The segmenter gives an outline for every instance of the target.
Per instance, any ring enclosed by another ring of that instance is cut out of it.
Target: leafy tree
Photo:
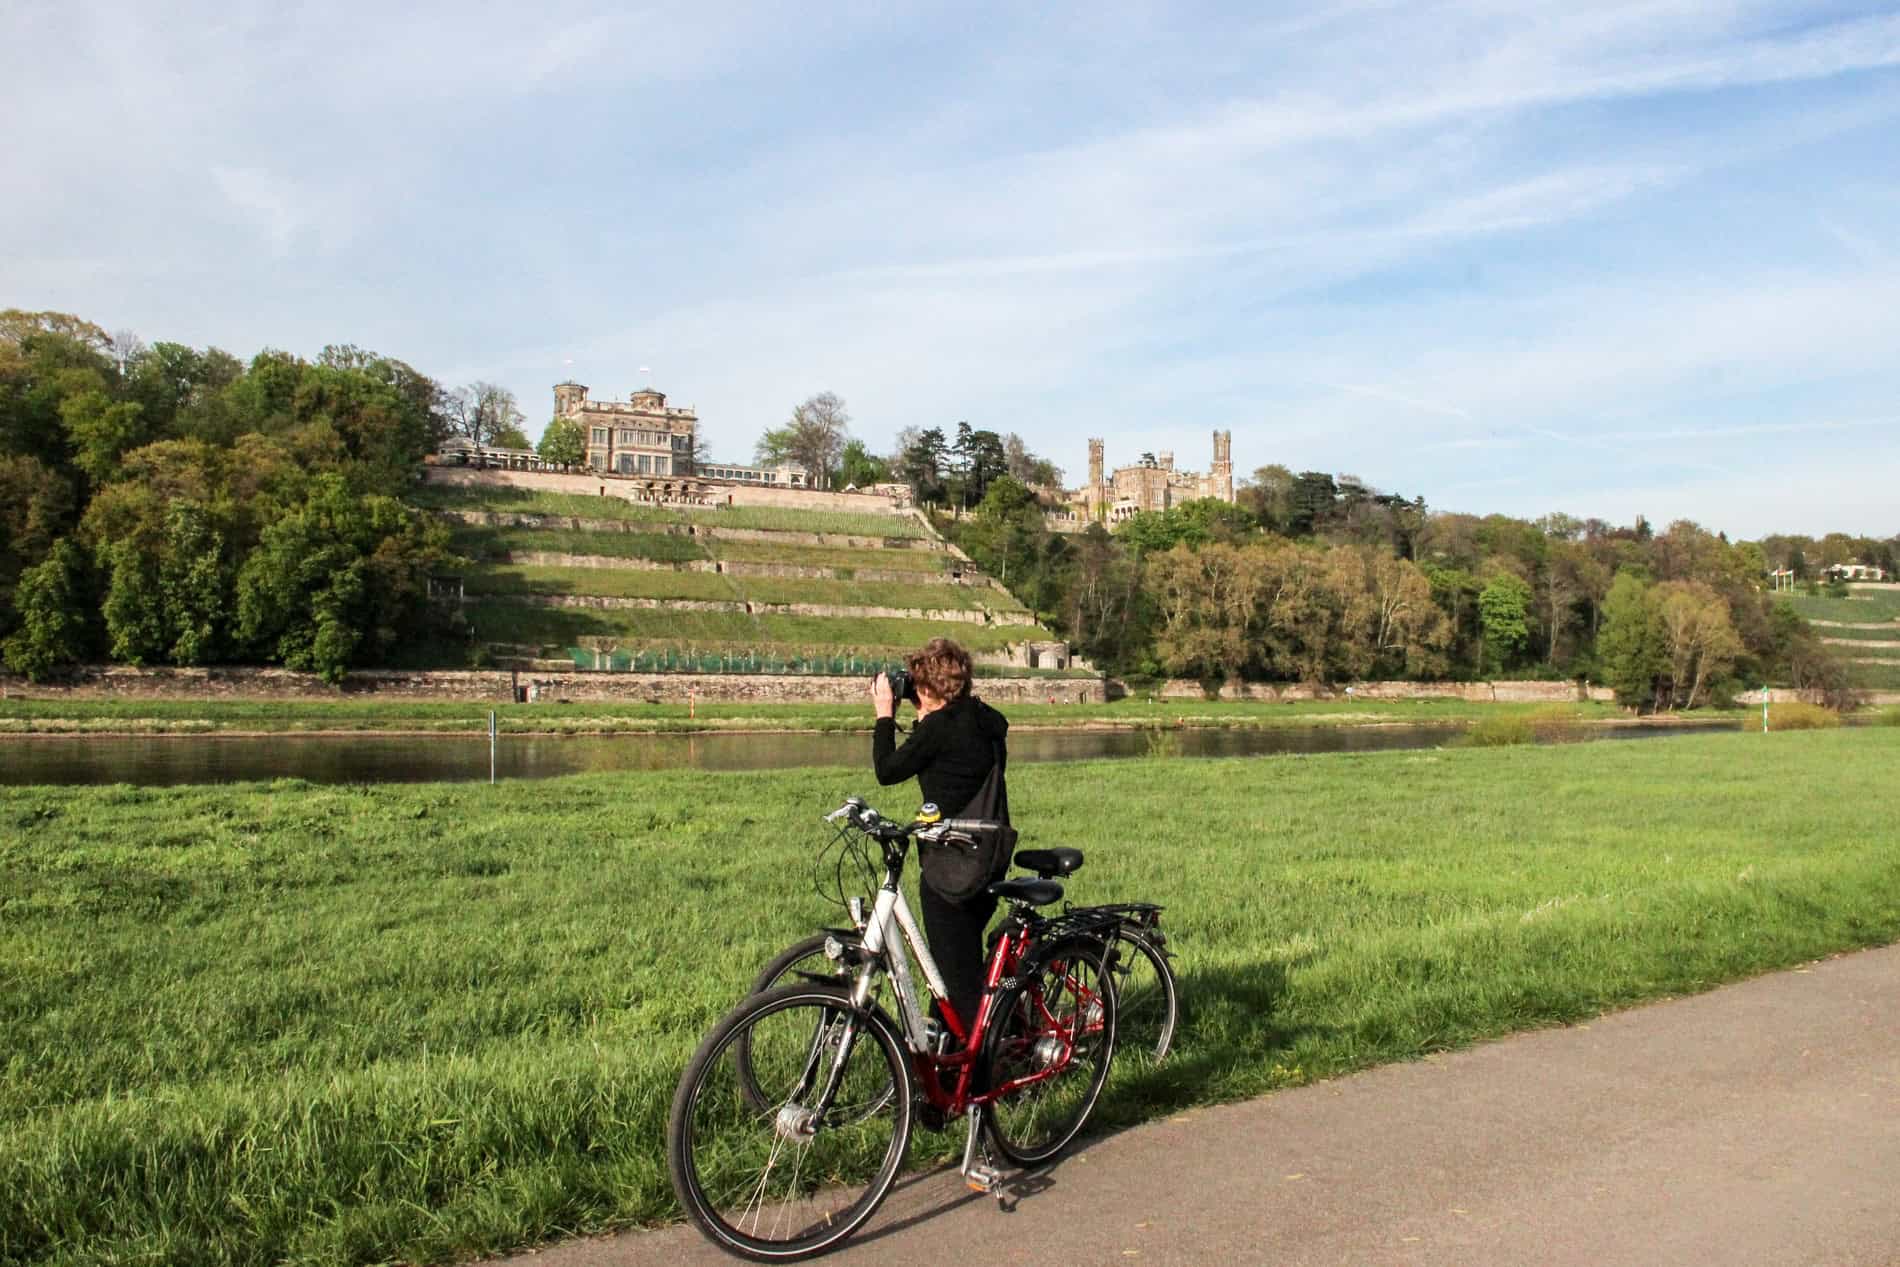
[[[888,463],[883,459],[872,454],[861,440],[852,438],[843,446],[840,463],[840,476],[844,483],[861,488],[891,481],[891,473]]]
[[[901,451],[896,475],[910,486],[917,501],[924,504],[943,504],[947,499],[947,483],[950,472],[950,458],[947,438],[941,428],[929,428],[917,433],[914,439]]]
[[[1672,704],[1693,710],[1700,702],[1705,686],[1726,676],[1743,647],[1732,625],[1727,603],[1711,586],[1697,581],[1678,581],[1661,583],[1651,596],[1655,620],[1662,636],[1662,650],[1667,659]]]
[[[1533,596],[1531,587],[1512,572],[1500,571],[1485,584],[1478,597],[1478,608],[1482,637],[1484,667],[1488,672],[1506,669],[1525,649],[1529,640],[1529,609]]]
[[[173,501],[167,512],[165,553],[160,563],[158,581],[162,598],[168,659],[178,665],[203,665],[221,659],[231,619],[231,599],[234,577],[219,516],[213,509],[192,500]]]
[[[1252,514],[1259,524],[1268,531],[1292,535],[1289,528],[1293,515],[1294,476],[1284,465],[1270,464],[1256,469],[1251,479],[1236,490],[1237,503]]]
[[[1603,622],[1597,645],[1598,658],[1606,680],[1614,690],[1618,702],[1638,709],[1651,707],[1656,701],[1658,680],[1668,665],[1648,584],[1632,572],[1618,572],[1603,602]]]
[[[163,662],[170,643],[156,556],[142,549],[135,539],[123,538],[108,544],[101,560],[109,580],[102,609],[111,659],[136,666]]]
[[[1323,472],[1307,471],[1294,477],[1289,499],[1290,505],[1285,526],[1289,536],[1310,536],[1324,526],[1333,513],[1338,501],[1338,490],[1332,475]]]
[[[805,469],[812,488],[826,488],[831,486],[847,440],[850,418],[843,399],[827,390],[810,397],[795,407],[789,421],[781,427],[770,429],[762,435],[755,449],[755,456],[761,464],[795,463]]]
[[[981,502],[986,495],[991,482],[1006,475],[1008,465],[1007,456],[1001,437],[993,431],[972,428],[968,422],[959,422],[956,439],[951,450],[953,457],[953,476],[949,491],[961,506],[967,508]]]
[[[583,465],[586,460],[586,437],[584,429],[577,420],[564,416],[556,416],[546,425],[537,449],[539,456],[551,463],[569,467]]]
[[[353,666],[376,662],[407,634],[419,633],[427,618],[426,591],[429,571],[447,557],[447,533],[440,525],[412,514],[394,500],[380,496],[354,497],[340,478],[332,475],[319,478],[305,503],[267,527],[256,551],[245,563],[238,577],[239,636],[244,642],[294,668],[316,672],[335,683]]]
[[[151,436],[141,406],[134,402],[114,402],[103,390],[92,390],[66,397],[60,404],[60,415],[66,427],[75,465],[96,483],[106,483],[116,476],[120,460],[124,453],[143,444]]]
[[[15,594],[20,627],[0,645],[0,656],[11,670],[37,683],[85,657],[91,640],[86,614],[90,604],[86,590],[84,552],[71,540],[63,537],[52,545],[43,561],[22,573]]]

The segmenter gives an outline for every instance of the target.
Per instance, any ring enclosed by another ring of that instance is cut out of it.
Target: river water
[[[57,736],[0,738],[0,785],[130,783],[151,786],[297,778],[320,784],[481,780],[490,775],[490,747],[486,737],[371,736]],[[690,769],[731,771],[864,765],[870,761],[869,734],[729,734],[500,737],[495,750],[495,774],[502,779],[538,779],[585,772]],[[1273,729],[1189,729],[1161,732],[1117,730],[1018,730],[1010,735],[1010,757],[1015,762],[1052,762],[1148,756],[1157,752],[1188,758],[1401,750],[1438,747],[1457,737],[1458,725],[1396,725]],[[1708,729],[1703,726],[1596,726],[1576,726],[1556,736],[1560,741],[1646,738]]]

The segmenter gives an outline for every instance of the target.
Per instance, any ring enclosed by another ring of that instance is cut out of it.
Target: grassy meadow
[[[855,791],[894,814],[914,805],[914,789],[877,790],[863,770],[592,776],[529,783],[319,788],[298,782],[214,788],[0,788],[0,1261],[35,1264],[444,1262],[584,1231],[673,1218],[660,1141],[674,1081],[696,1041],[769,954],[833,914],[811,889],[822,813]],[[1212,761],[1158,760],[1019,768],[1011,792],[1026,844],[1077,843],[1090,853],[1069,894],[1079,901],[1142,897],[1165,903],[1187,1010],[1176,1058],[1158,1068],[1125,1061],[1102,1103],[1104,1124],[1262,1092],[1900,938],[1900,855],[1892,847],[1900,727],[1763,735],[1730,733],[1619,744]],[[914,1162],[949,1154],[957,1137],[919,1134]]]
[[[478,487],[426,484],[409,491],[407,501],[424,509],[485,511],[562,516],[640,524],[685,524],[771,531],[791,531],[860,536],[879,539],[914,539],[929,536],[923,525],[912,516],[882,513],[728,506],[706,508],[637,504],[621,498],[547,492],[509,487]]]

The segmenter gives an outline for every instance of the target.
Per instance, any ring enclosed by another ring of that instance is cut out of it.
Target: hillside
[[[978,571],[915,516],[766,506],[704,507],[637,505],[613,498],[504,487],[430,486],[416,489],[410,501],[449,522],[454,551],[471,562],[461,570],[463,611],[473,628],[472,640],[498,659],[563,660],[585,668],[674,668],[700,664],[746,672],[831,666],[855,672],[942,634],[956,638],[984,663],[1022,663],[1024,644],[1054,639],[1015,597]],[[467,659],[464,649],[436,651]]]
[[[1900,587],[1860,586],[1851,586],[1848,598],[1835,598],[1792,595],[1788,598],[1794,609],[1814,626],[1815,630],[1836,654],[1848,662],[1855,684],[1869,690],[1900,691]]]

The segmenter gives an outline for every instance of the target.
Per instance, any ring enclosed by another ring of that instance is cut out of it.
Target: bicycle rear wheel
[[[1158,1063],[1168,1055],[1178,1022],[1178,986],[1165,952],[1135,929],[1125,925],[1118,929],[1112,948],[1111,970],[1114,978],[1117,1009],[1117,1041],[1123,1050]]]
[[[985,1115],[990,1138],[1004,1158],[1019,1166],[1037,1165],[1053,1157],[1077,1135],[1096,1104],[1109,1071],[1117,1034],[1117,1007],[1102,944],[1090,939],[1072,937],[1046,949],[1015,985],[1002,990],[994,1000],[983,1059],[988,1088],[1001,1093]]]
[[[732,1252],[761,1261],[787,1261],[822,1252],[846,1238],[869,1218],[894,1182],[908,1142],[911,1119],[908,1067],[900,1038],[881,1014],[853,1012],[847,994],[821,985],[792,985],[749,998],[710,1031],[684,1072],[673,1103],[666,1136],[669,1171],[682,1208],[705,1235]],[[746,1039],[746,1066],[742,1074],[736,1052],[741,1035]],[[821,1104],[826,1086],[837,1088],[828,1105]]]

